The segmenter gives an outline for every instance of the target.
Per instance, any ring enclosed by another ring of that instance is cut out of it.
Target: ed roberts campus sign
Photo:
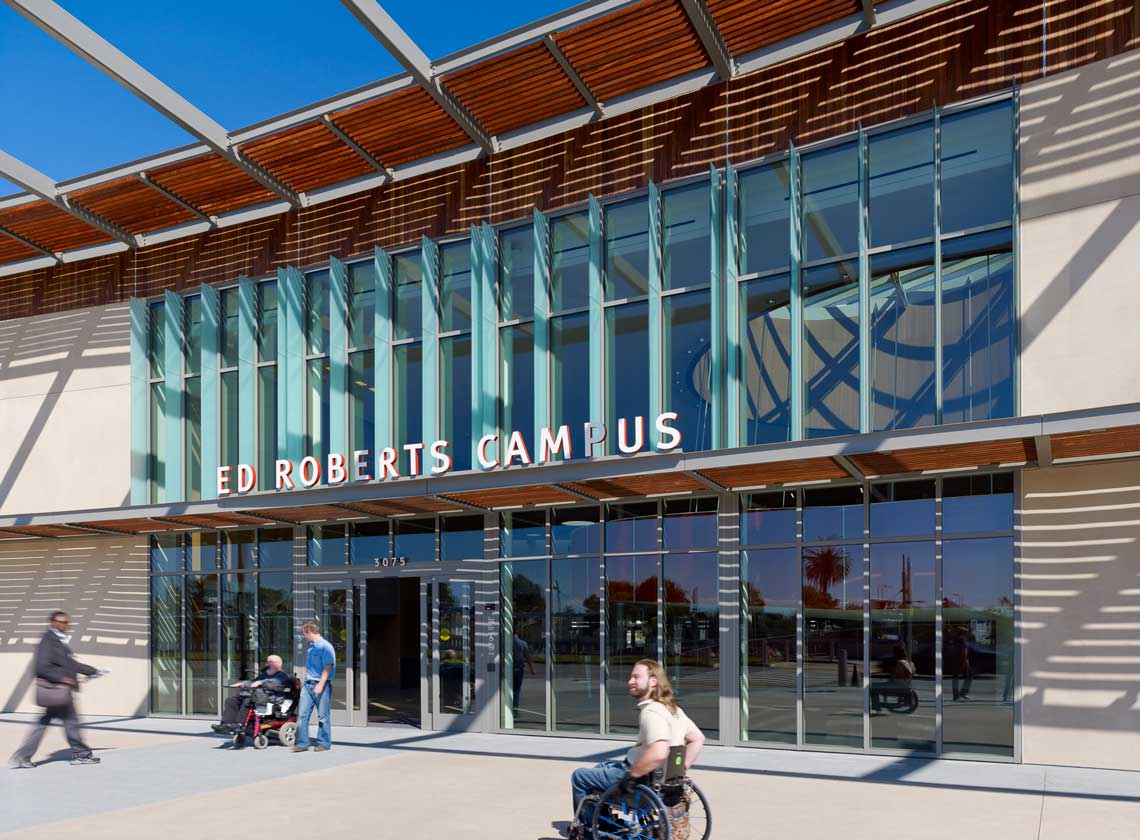
[[[291,490],[297,487],[312,488],[324,479],[327,485],[401,478],[397,464],[399,453],[395,447],[385,447],[377,453],[367,449],[353,451],[350,458],[340,453],[330,453],[325,464],[315,456],[307,456],[299,462],[281,458],[275,461],[275,490]],[[485,470],[521,465],[550,462],[557,456],[568,460],[574,456],[569,424],[556,429],[541,428],[537,450],[533,459],[521,432],[513,431],[508,435],[489,434],[479,438],[475,450],[479,468]],[[408,476],[441,475],[450,471],[453,463],[447,440],[437,440],[429,444],[421,442],[402,445],[402,450],[408,454]],[[249,493],[257,487],[257,470],[253,464],[220,466],[217,475],[217,495],[221,497]],[[631,434],[627,417],[617,421],[617,442],[620,453],[633,454],[643,449],[646,437],[644,416],[635,416]],[[659,451],[670,451],[680,447],[682,440],[681,432],[672,425],[679,418],[675,412],[664,412],[657,417],[654,426],[660,438],[654,447]],[[583,424],[582,442],[586,457],[593,457],[597,447],[607,439],[608,431],[606,424],[587,422]],[[425,455],[432,460],[430,467],[425,464]]]

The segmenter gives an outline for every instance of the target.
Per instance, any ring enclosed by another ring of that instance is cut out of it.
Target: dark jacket
[[[34,661],[36,677],[54,683],[62,683],[67,679],[75,680],[77,674],[90,675],[97,673],[99,669],[80,663],[75,660],[69,647],[49,628],[44,634],[37,648]]]

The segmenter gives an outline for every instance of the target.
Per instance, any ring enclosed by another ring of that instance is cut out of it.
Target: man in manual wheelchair
[[[604,761],[594,767],[575,770],[571,779],[574,813],[568,840],[616,840],[620,838],[652,838],[656,840],[706,840],[711,834],[711,818],[705,798],[686,774],[701,752],[705,736],[678,706],[664,668],[656,660],[642,659],[635,664],[626,687],[639,709],[639,740],[622,761]]]

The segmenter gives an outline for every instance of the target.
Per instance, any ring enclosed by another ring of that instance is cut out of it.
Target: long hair
[[[651,659],[640,659],[634,667],[645,666],[650,674],[656,681],[656,688],[651,688],[649,698],[666,706],[674,715],[679,711],[671,684],[664,668],[658,661]]]

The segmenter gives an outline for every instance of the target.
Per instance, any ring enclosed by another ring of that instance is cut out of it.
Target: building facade
[[[164,228],[152,244],[0,276],[0,417],[8,466],[0,490],[0,642],[6,710],[29,708],[31,645],[46,613],[60,606],[76,613],[79,651],[116,666],[116,679],[91,687],[88,712],[217,717],[229,685],[273,652],[302,665],[301,622],[316,618],[338,651],[336,722],[631,738],[637,722],[624,688],[629,665],[645,655],[663,661],[689,715],[720,744],[1137,768],[1135,640],[1140,428],[1135,285],[1140,157],[1129,138],[1138,13],[1133,3],[999,3],[878,3],[877,18],[838,8],[832,20],[789,19],[787,37],[765,42],[718,12],[733,58],[731,79],[683,65],[625,84],[651,100],[565,129],[530,101],[506,125],[476,80],[528,72],[531,46],[500,47],[443,77],[505,144],[461,162],[438,159],[446,141],[433,134],[434,169],[376,185],[364,181],[307,205],[199,232]],[[676,26],[673,5],[647,1],[562,30],[561,52],[603,104],[631,96],[577,48],[650,21]],[[247,154],[297,186],[301,126],[252,136]],[[373,155],[380,107],[413,112],[399,92],[345,108],[337,124]],[[206,185],[225,193],[223,176],[185,180],[180,198]],[[110,213],[97,184],[74,189]],[[310,170],[330,160],[307,150]]]

